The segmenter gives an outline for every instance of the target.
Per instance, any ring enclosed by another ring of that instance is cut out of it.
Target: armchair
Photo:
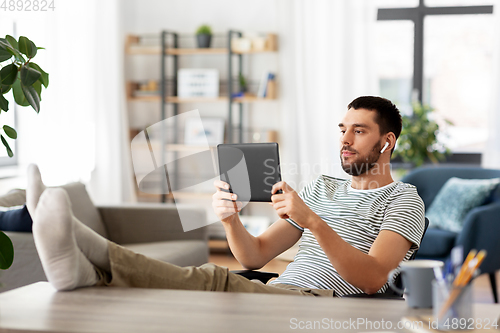
[[[500,269],[500,257],[496,254],[500,253],[500,243],[498,239],[500,232],[500,188],[497,188],[482,206],[472,209],[466,216],[463,228],[459,233],[437,229],[430,227],[426,232],[416,259],[433,259],[445,261],[450,255],[453,246],[463,246],[465,255],[472,249],[486,249],[489,254],[481,266],[481,272],[489,274],[494,300],[498,304],[497,290],[495,276],[495,272]],[[486,169],[475,167],[425,167],[416,169],[403,178],[402,181],[416,186],[419,194],[423,200],[426,208],[430,206],[439,191],[449,178],[454,177],[466,179],[484,179],[500,177],[500,170]]]

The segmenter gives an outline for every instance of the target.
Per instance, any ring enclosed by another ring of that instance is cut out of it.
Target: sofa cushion
[[[60,186],[66,190],[70,199],[73,213],[76,218],[101,235],[108,239],[108,235],[98,210],[92,202],[86,190],[85,185],[79,182],[76,182]]]
[[[0,206],[3,207],[8,207],[24,205],[26,202],[26,195],[25,190],[19,189],[13,189],[7,193],[0,196]]]
[[[147,256],[151,258],[181,266],[199,266],[208,262],[208,253],[207,242],[200,240],[181,240],[177,241],[172,241],[148,243],[126,244],[123,246],[137,253]]]
[[[470,210],[484,203],[486,199],[490,196],[492,191],[497,187],[500,182],[500,178],[486,179],[463,179],[452,177],[442,187],[426,213],[430,221],[430,226],[433,227],[455,232],[460,232],[463,226],[464,221],[467,214]]]
[[[429,227],[426,232],[418,251],[418,256],[440,257],[444,257],[448,255],[453,247],[458,233],[450,231],[433,228]]]
[[[6,231],[10,231],[31,232],[32,221],[25,205],[25,190],[18,189],[14,189],[5,194],[0,196],[0,230]]]
[[[25,204],[24,206],[18,206],[4,207],[0,206],[0,230],[5,231],[28,232],[32,232],[32,220],[30,215]]]
[[[108,238],[108,234],[103,223],[100,215],[97,209],[93,203],[86,190],[85,185],[79,182],[72,183],[60,186],[65,189],[69,196],[73,213],[76,218],[101,235],[106,238]],[[22,205],[26,203],[26,190],[15,189],[8,192],[7,194],[0,196],[0,206],[10,207],[11,206]]]

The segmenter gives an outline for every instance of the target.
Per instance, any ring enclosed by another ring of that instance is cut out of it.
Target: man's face
[[[381,143],[382,135],[381,137],[379,127],[375,120],[376,112],[363,109],[351,109],[348,110],[339,126],[340,130],[340,155],[342,167],[345,172],[353,176],[358,176],[366,173],[375,166],[380,157]]]

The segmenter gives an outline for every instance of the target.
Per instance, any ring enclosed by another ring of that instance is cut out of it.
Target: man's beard
[[[380,151],[380,144],[381,143],[377,142],[372,149],[369,154],[365,157],[360,156],[351,163],[346,165],[342,156],[342,151],[348,151],[358,153],[357,151],[351,148],[347,147],[342,147],[340,154],[342,169],[348,174],[352,176],[359,176],[366,173],[375,166],[381,154]]]

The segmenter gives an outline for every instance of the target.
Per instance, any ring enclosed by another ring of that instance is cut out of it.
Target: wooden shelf
[[[254,50],[239,51],[249,44],[234,38],[236,30],[219,36],[229,38],[231,43],[217,44],[226,47],[210,48],[195,48],[195,34],[181,34],[183,39],[188,38],[186,42],[179,45],[185,47],[173,48],[173,40],[180,35],[167,32],[168,37],[161,33],[156,34],[127,35],[124,50],[125,55],[151,55],[164,61],[168,58],[184,56],[203,56],[218,55],[225,59],[226,63],[234,62],[241,65],[242,56],[234,57],[230,55],[277,53],[278,47],[277,43],[278,39],[277,34],[267,33],[264,42],[256,40],[252,42]],[[143,102],[156,103],[163,108],[167,104],[182,113],[187,106],[191,109],[192,105],[181,106],[186,104],[226,103],[225,108],[231,111],[239,104],[265,102],[276,101],[276,80],[271,80],[267,86],[267,98],[259,98],[254,95],[246,95],[242,97],[230,98],[227,88],[221,92],[229,96],[221,96],[210,98],[181,98],[177,96],[167,96],[162,99],[162,93],[173,94],[172,88],[178,83],[176,76],[168,77],[166,67],[162,65],[162,72],[156,80],[144,80],[144,82],[133,82],[133,78],[126,82],[126,97],[128,102]],[[170,199],[187,199],[204,201],[211,200],[214,192],[207,187],[193,187],[192,190],[197,192],[178,191],[173,193],[163,194],[146,193],[138,191],[138,198],[149,201],[161,201],[165,196]],[[214,145],[209,147],[161,142],[157,137],[156,143],[153,136],[149,146],[136,148],[165,152],[172,152],[175,156],[187,155],[204,151],[209,148],[213,154]],[[238,81],[234,74],[242,74],[240,70],[233,72],[233,66],[227,73],[227,86],[233,88],[233,83]],[[242,128],[244,118],[240,116],[237,127],[234,120],[229,124],[231,132],[231,139],[233,139],[238,130]],[[178,61],[168,65],[173,69],[168,75],[176,74],[179,69]],[[134,138],[142,130],[129,128],[130,138]],[[154,58],[139,57],[137,61],[149,61]],[[192,170],[186,170],[185,177],[191,177]],[[162,53],[162,42],[166,47]],[[158,185],[152,183],[151,187]],[[135,108],[142,105],[134,105]],[[180,139],[174,142],[184,141]],[[206,190],[211,192],[200,192]],[[166,39],[162,40],[163,35]]]
[[[175,103],[179,104],[188,103],[219,103],[223,102],[227,103],[229,98],[225,97],[206,97],[186,98],[182,98],[175,96],[168,96],[166,100],[168,104],[169,103]]]
[[[165,149],[166,151],[177,152],[202,152],[206,150],[207,150],[207,147],[198,145],[175,144],[167,144],[165,145]],[[151,143],[151,147],[154,151],[158,151],[160,148],[160,142],[157,140],[151,140],[150,143]],[[134,147],[134,149],[149,150],[149,146],[145,146],[143,147],[139,147],[141,148]],[[209,149],[216,149],[216,146],[208,146],[208,148]]]
[[[128,35],[125,44],[125,50],[126,54],[135,55],[161,55],[161,47],[158,45],[140,45],[140,36],[134,35]],[[222,54],[229,54],[229,48],[177,48],[167,47],[166,52],[167,55],[199,55]],[[270,34],[272,41],[270,49],[257,50],[241,51],[233,50],[232,54],[253,54],[264,53],[277,52],[276,40],[277,38],[275,34]]]
[[[174,96],[168,96],[166,100],[167,103],[175,103],[179,104],[190,103],[228,103],[228,97],[206,98],[181,98]],[[233,99],[234,103],[245,103],[266,102],[273,101],[277,98],[259,98],[255,96],[246,96],[244,97],[238,97]],[[128,96],[128,100],[131,101],[157,102],[161,101],[161,97],[157,95],[145,96],[135,96],[131,95],[133,96]]]
[[[168,151],[188,152],[199,151],[205,151],[207,147],[195,145],[175,144],[167,144],[166,147]],[[215,146],[208,146],[209,149],[214,149],[217,147]]]
[[[262,98],[251,95],[248,96],[233,98],[234,103],[246,103],[263,102],[267,102],[276,100],[276,98]]]
[[[192,48],[194,49],[186,48],[177,48],[179,49],[172,48],[168,48],[166,54],[171,55],[196,55],[223,54],[228,54],[228,49],[226,48]]]
[[[215,188],[214,187],[214,192],[190,192],[176,191],[174,192],[175,198],[180,199],[212,199],[212,197],[215,192]],[[171,193],[167,195],[170,198],[174,197]]]
[[[127,100],[132,101],[137,101],[154,102],[159,102],[161,98],[160,96],[156,95],[152,95],[148,96],[127,96]]]
[[[179,49],[171,48],[167,48],[166,53],[168,55],[199,55],[222,54],[228,54],[228,48],[177,48]],[[147,46],[131,45],[126,48],[126,53],[132,55],[161,55],[161,46]]]
[[[199,55],[222,54],[228,54],[228,48],[216,48],[182,49],[167,48],[166,55]],[[127,48],[126,53],[130,55],[161,55],[161,48],[158,46],[131,46]],[[275,50],[269,50],[255,51],[249,50],[251,51],[233,51],[233,54],[260,54],[276,52]]]

